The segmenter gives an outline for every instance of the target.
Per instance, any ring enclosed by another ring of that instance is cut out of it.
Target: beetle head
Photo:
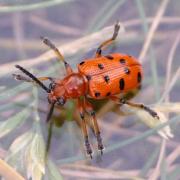
[[[51,105],[54,101],[55,102],[59,105],[62,106],[64,105],[66,101],[65,92],[64,86],[62,84],[58,84],[54,82],[52,82],[52,84],[51,82],[49,86],[50,92],[49,94],[48,92],[48,101]]]

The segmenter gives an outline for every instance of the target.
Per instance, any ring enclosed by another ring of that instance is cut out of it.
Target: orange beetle
[[[55,104],[62,106],[64,105],[67,99],[78,99],[78,107],[82,121],[81,122],[81,126],[84,137],[87,154],[92,158],[92,150],[90,145],[86,126],[86,122],[84,118],[85,113],[92,117],[94,131],[97,139],[98,147],[102,155],[103,145],[102,140],[98,124],[96,118],[95,113],[91,104],[87,101],[87,96],[94,99],[99,99],[108,98],[112,100],[121,105],[123,104],[127,104],[130,106],[139,108],[143,109],[149,113],[154,117],[159,118],[156,112],[146,106],[142,104],[138,104],[127,101],[126,99],[117,97],[116,95],[122,93],[127,92],[133,89],[137,88],[141,85],[142,75],[142,66],[135,58],[131,56],[118,53],[115,53],[104,56],[102,54],[102,49],[113,42],[116,38],[120,27],[118,23],[114,27],[114,32],[112,38],[109,39],[101,44],[98,48],[96,52],[95,58],[85,60],[78,64],[78,72],[74,73],[70,66],[64,59],[64,58],[58,49],[47,38],[43,38],[43,42],[53,50],[56,54],[59,60],[63,61],[65,66],[67,75],[64,79],[58,79],[50,77],[40,77],[38,78],[19,65],[16,65],[16,68],[20,69],[25,74],[30,77],[30,79],[18,74],[14,74],[14,77],[18,80],[23,80],[29,82],[35,82],[43,88],[48,94],[48,100],[51,105],[49,112],[47,116],[47,122],[50,120]],[[49,87],[46,87],[41,81],[46,80],[51,80]]]
[[[140,86],[142,77],[142,68],[138,61],[134,58],[130,56],[117,53],[116,53],[105,56],[103,56],[93,59],[88,59],[82,62],[78,65],[78,71],[85,76],[88,80],[89,87],[88,90],[88,94],[93,98],[97,99],[104,98],[121,93],[127,92]]]

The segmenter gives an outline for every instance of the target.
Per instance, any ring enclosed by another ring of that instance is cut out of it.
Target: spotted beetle
[[[98,124],[95,113],[91,104],[86,97],[89,97],[95,99],[102,99],[107,98],[116,102],[121,105],[126,104],[130,106],[146,110],[152,117],[159,118],[156,112],[144,105],[130,102],[123,98],[120,98],[116,95],[123,93],[125,93],[133,89],[137,88],[141,85],[143,74],[141,65],[138,60],[133,57],[129,55],[119,53],[115,53],[106,55],[102,55],[102,50],[116,39],[120,26],[117,22],[114,27],[114,32],[112,37],[104,42],[98,47],[94,58],[86,59],[78,64],[78,72],[74,72],[70,66],[65,60],[63,56],[53,43],[47,38],[42,38],[44,44],[45,44],[54,51],[60,61],[61,60],[63,62],[66,70],[66,76],[62,79],[58,79],[50,77],[36,77],[25,69],[19,65],[14,66],[27,75],[30,79],[18,74],[13,74],[17,80],[21,80],[29,82],[35,82],[43,89],[48,93],[48,100],[50,104],[50,108],[49,112],[47,116],[47,122],[49,122],[51,118],[55,104],[63,106],[68,99],[77,99],[77,106],[80,114],[81,120],[81,126],[84,138],[87,155],[88,153],[92,159],[92,150],[89,141],[85,118],[85,112],[92,118],[93,122],[93,129],[97,139],[98,147],[102,154],[104,147],[102,141],[100,130]],[[47,87],[41,82],[49,79],[50,83],[49,87]]]

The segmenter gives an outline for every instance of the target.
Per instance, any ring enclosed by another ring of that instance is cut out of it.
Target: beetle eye
[[[65,100],[63,97],[61,97],[57,99],[57,104],[61,106],[65,104],[66,101]]]
[[[52,90],[54,89],[56,84],[53,82],[49,84],[49,89]]]

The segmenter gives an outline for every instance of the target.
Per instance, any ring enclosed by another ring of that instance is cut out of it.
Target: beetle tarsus
[[[118,21],[114,26],[114,31],[112,37],[109,39],[100,44],[101,45],[97,48],[95,57],[97,57],[95,58],[101,57],[102,51],[102,49],[105,49],[103,48],[109,45],[117,38],[119,32],[120,26]]]
[[[114,27],[114,32],[112,38],[112,40],[115,40],[118,34],[120,27],[119,22],[118,20]]]
[[[159,117],[157,113],[155,111],[148,107],[144,105],[143,104],[143,109],[149,113],[152,117],[159,119]]]
[[[153,110],[147,106],[146,106],[143,104],[138,104],[127,101],[123,98],[119,100],[119,102],[121,105],[126,104],[130,106],[139,108],[144,110],[150,114],[153,118],[155,118],[159,119],[159,117],[157,113]]]
[[[55,45],[47,38],[42,36],[39,37],[42,39],[42,40],[44,44],[45,44],[52,49],[56,51],[57,51],[57,49]]]
[[[104,147],[102,141],[102,137],[101,139],[100,131],[97,135],[98,149],[100,152],[101,150],[101,154],[102,156],[103,152]]]
[[[91,157],[92,160],[92,151],[89,141],[88,137],[85,137],[85,142],[86,150],[87,154]]]

